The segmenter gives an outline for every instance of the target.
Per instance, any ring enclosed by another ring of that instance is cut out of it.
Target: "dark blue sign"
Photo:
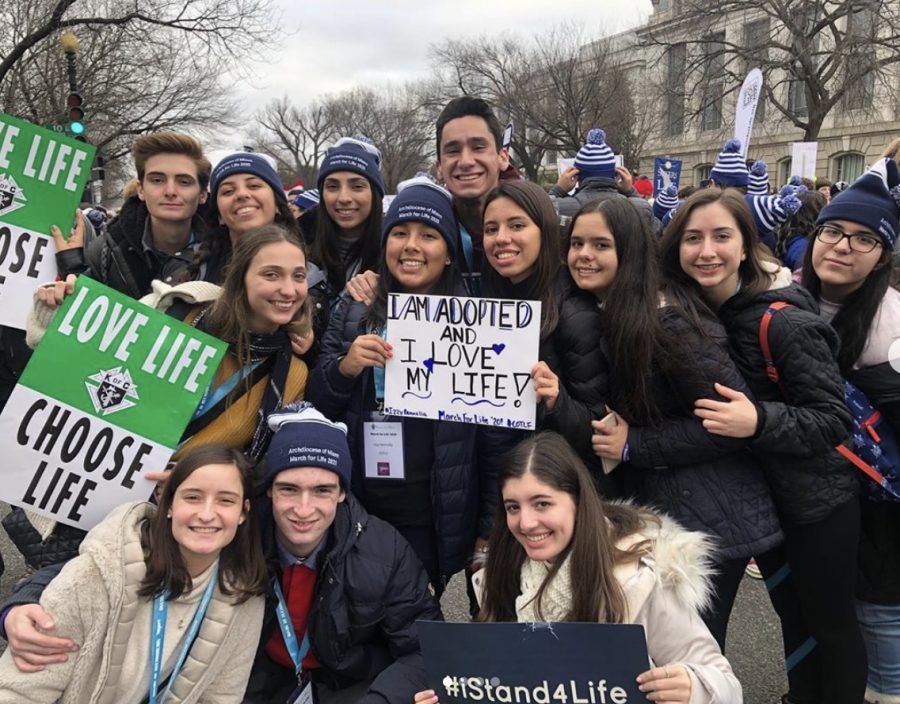
[[[673,159],[666,157],[655,157],[654,174],[654,189],[653,194],[655,198],[667,185],[675,185],[677,189],[679,186],[682,164],[682,160]]]
[[[540,704],[568,703],[601,704],[635,704],[648,701],[638,688],[636,677],[650,668],[643,626],[630,624],[555,623],[454,623],[419,621],[417,626],[429,682],[443,704],[466,704],[478,702],[526,702]]]

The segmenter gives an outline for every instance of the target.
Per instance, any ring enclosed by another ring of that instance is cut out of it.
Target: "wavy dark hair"
[[[659,526],[659,519],[655,514],[629,505],[605,503],[599,498],[589,471],[565,439],[557,433],[545,431],[523,441],[508,454],[498,477],[501,492],[509,480],[532,474],[537,480],[569,495],[575,504],[576,516],[572,540],[555,560],[535,598],[537,614],[541,615],[541,603],[546,587],[558,572],[565,558],[570,557],[572,603],[565,621],[622,623],[626,616],[626,602],[622,589],[614,575],[614,568],[619,564],[637,560],[650,551],[649,541],[640,541],[625,551],[615,547],[619,541],[650,526]],[[505,505],[501,499],[489,542],[489,556],[485,570],[484,596],[478,620],[487,622],[516,621],[515,601],[520,594],[520,575],[522,566],[527,558],[525,551],[507,527]]]
[[[226,270],[221,294],[212,305],[207,314],[206,328],[208,332],[231,345],[239,363],[242,367],[250,363],[251,334],[249,326],[253,313],[250,307],[246,287],[246,274],[253,259],[262,248],[270,244],[284,242],[294,245],[307,257],[302,242],[296,234],[276,224],[262,226],[243,234],[239,239]],[[289,331],[301,333],[311,325],[312,313],[312,302],[308,296],[288,327]]]
[[[243,493],[243,500],[249,507],[242,524],[238,524],[233,541],[223,548],[219,558],[218,585],[221,593],[235,597],[235,603],[240,603],[254,596],[265,594],[268,588],[268,570],[262,553],[259,530],[255,513],[249,499],[253,491],[252,468],[242,453],[223,444],[206,444],[190,450],[176,464],[162,491],[156,513],[153,517],[145,520],[141,527],[141,539],[145,554],[146,572],[138,591],[140,597],[154,597],[167,591],[169,599],[174,599],[192,590],[192,581],[181,555],[179,544],[174,540],[169,515],[178,488],[197,470],[207,465],[231,465],[239,472]]]
[[[830,324],[838,334],[841,343],[838,355],[838,365],[845,376],[853,367],[864,349],[873,320],[886,293],[892,282],[893,270],[892,263],[893,251],[883,245],[880,259],[860,287],[848,295]],[[821,281],[812,263],[812,257],[817,229],[809,235],[807,247],[804,256],[802,271],[802,284],[817,300],[821,300]]]
[[[562,303],[559,282],[563,260],[560,247],[559,216],[546,192],[535,184],[525,181],[501,181],[499,186],[488,194],[485,201],[484,212],[493,201],[506,197],[523,210],[531,221],[539,228],[541,237],[539,253],[533,272],[529,277],[526,297],[541,301],[541,338],[546,338],[555,330],[559,321],[559,309]],[[502,298],[518,297],[513,290],[513,284],[490,266],[486,257],[481,278],[483,293],[486,297]]]
[[[359,266],[355,273],[376,269],[381,253],[382,225],[383,221],[383,200],[379,191],[366,179],[370,189],[372,201],[371,211],[364,225],[362,236],[352,245],[343,259],[338,245],[341,229],[331,216],[326,205],[323,190],[322,199],[317,209],[316,230],[309,258],[326,273],[329,286],[337,295],[345,288],[348,265],[359,259]]]
[[[590,201],[575,214],[568,229],[569,241],[578,219],[589,214],[599,214],[613,234],[617,260],[617,272],[604,297],[604,336],[608,344],[613,394],[609,404],[631,424],[648,425],[662,418],[653,381],[661,377],[672,379],[679,375],[690,374],[692,366],[684,357],[681,344],[660,324],[660,281],[658,269],[657,239],[635,206],[624,197]]]
[[[678,297],[679,306],[690,312],[694,309],[697,301],[705,301],[701,286],[683,270],[680,261],[680,247],[682,238],[690,217],[696,209],[717,203],[726,209],[734,218],[740,231],[746,258],[740,263],[739,274],[741,285],[740,296],[752,299],[768,289],[773,275],[764,269],[764,262],[777,263],[773,256],[765,251],[759,241],[757,230],[748,205],[742,193],[735,189],[724,189],[711,188],[698,191],[689,197],[678,209],[663,233],[660,243],[660,262],[662,275],[667,283],[671,284],[672,295]],[[689,292],[691,296],[683,296],[681,292]]]
[[[776,241],[775,254],[780,260],[784,257],[790,240],[796,236],[806,237],[816,229],[816,220],[821,210],[826,204],[825,196],[817,190],[798,193],[797,197],[801,202],[801,208],[776,229]]]

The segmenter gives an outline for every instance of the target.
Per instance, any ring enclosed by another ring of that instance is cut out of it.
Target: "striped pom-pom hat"
[[[659,192],[653,204],[653,211],[655,216],[661,221],[669,211],[676,207],[679,203],[677,189],[676,185],[670,185]]]
[[[606,134],[602,129],[594,128],[588,132],[585,143],[577,152],[574,165],[579,171],[579,179],[583,180],[587,178],[600,177],[615,178],[615,156],[612,150],[606,143]]]
[[[801,201],[793,194],[782,197],[781,195],[757,196],[748,194],[744,197],[749,206],[760,237],[763,238],[770,234],[775,232],[776,228],[799,210],[802,205]]]
[[[741,141],[736,139],[729,139],[725,144],[716,161],[710,173],[710,178],[714,180],[717,185],[723,188],[730,187],[744,187],[749,184],[750,176],[746,163],[741,153]]]
[[[750,168],[747,194],[763,196],[768,195],[769,179],[768,180],[767,162],[758,159]]]

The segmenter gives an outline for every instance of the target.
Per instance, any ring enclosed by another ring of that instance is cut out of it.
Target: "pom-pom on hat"
[[[769,235],[773,234],[778,226],[801,209],[802,203],[796,195],[790,194],[783,197],[779,195],[755,196],[748,193],[744,196],[749,207],[761,239],[765,239]]]
[[[661,221],[670,210],[677,207],[678,203],[678,194],[676,185],[670,185],[660,191],[653,203],[653,211],[655,216]]]
[[[585,143],[578,151],[575,158],[574,166],[579,170],[579,180],[598,177],[615,178],[615,156],[612,150],[606,143],[606,134],[602,129],[594,128],[588,132]]]
[[[385,216],[383,227],[383,239],[386,240],[388,234],[393,227],[403,222],[420,222],[433,227],[438,230],[445,240],[451,257],[455,256],[459,232],[453,208],[451,193],[433,181],[423,172],[418,172],[414,178],[403,181],[398,186],[398,193],[393,199]]]
[[[709,176],[719,186],[723,188],[732,187],[743,187],[748,185],[750,177],[745,161],[741,153],[741,141],[736,139],[729,139],[718,156]]]
[[[828,205],[821,210],[816,222],[817,226],[833,220],[845,220],[865,226],[880,236],[886,249],[893,250],[900,228],[900,171],[896,162],[891,159],[885,158],[875,163],[869,170],[858,178],[850,187],[834,196]]]
[[[214,201],[222,181],[233,174],[245,173],[254,175],[266,182],[272,189],[277,200],[286,204],[287,200],[280,178],[275,169],[267,159],[260,154],[251,152],[236,152],[225,157],[217,164],[211,175],[210,182],[210,191],[211,197]]]
[[[269,428],[274,432],[266,457],[264,480],[267,487],[271,485],[278,473],[285,470],[303,467],[314,467],[326,469],[338,475],[342,487],[346,490],[350,487],[352,462],[347,440],[347,428],[345,424],[330,421],[309,402],[299,401],[288,405],[270,415],[268,419]]]
[[[319,170],[317,177],[317,188],[321,193],[326,177],[330,174],[343,171],[350,171],[361,175],[368,179],[374,189],[384,196],[385,188],[380,169],[382,157],[380,150],[375,146],[369,138],[362,135],[355,135],[351,137],[341,138],[331,147],[327,151]]]
[[[298,194],[293,198],[292,202],[298,207],[305,210],[318,206],[320,202],[320,194],[318,189],[311,189]]]
[[[789,181],[789,185],[795,188],[795,193],[799,193],[808,192],[808,187],[804,184],[801,176],[797,175],[793,175]]]
[[[768,188],[769,182],[768,178],[767,163],[761,160],[757,160],[751,167],[749,173],[749,182],[747,194],[763,196],[768,195]]]

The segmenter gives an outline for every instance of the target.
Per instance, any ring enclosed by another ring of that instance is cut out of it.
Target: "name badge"
[[[307,681],[304,683],[297,687],[287,700],[286,704],[315,704],[312,681]]]
[[[370,420],[363,423],[365,469],[365,478],[370,479],[405,479],[405,474],[403,447],[403,423],[398,421],[374,421]]]

